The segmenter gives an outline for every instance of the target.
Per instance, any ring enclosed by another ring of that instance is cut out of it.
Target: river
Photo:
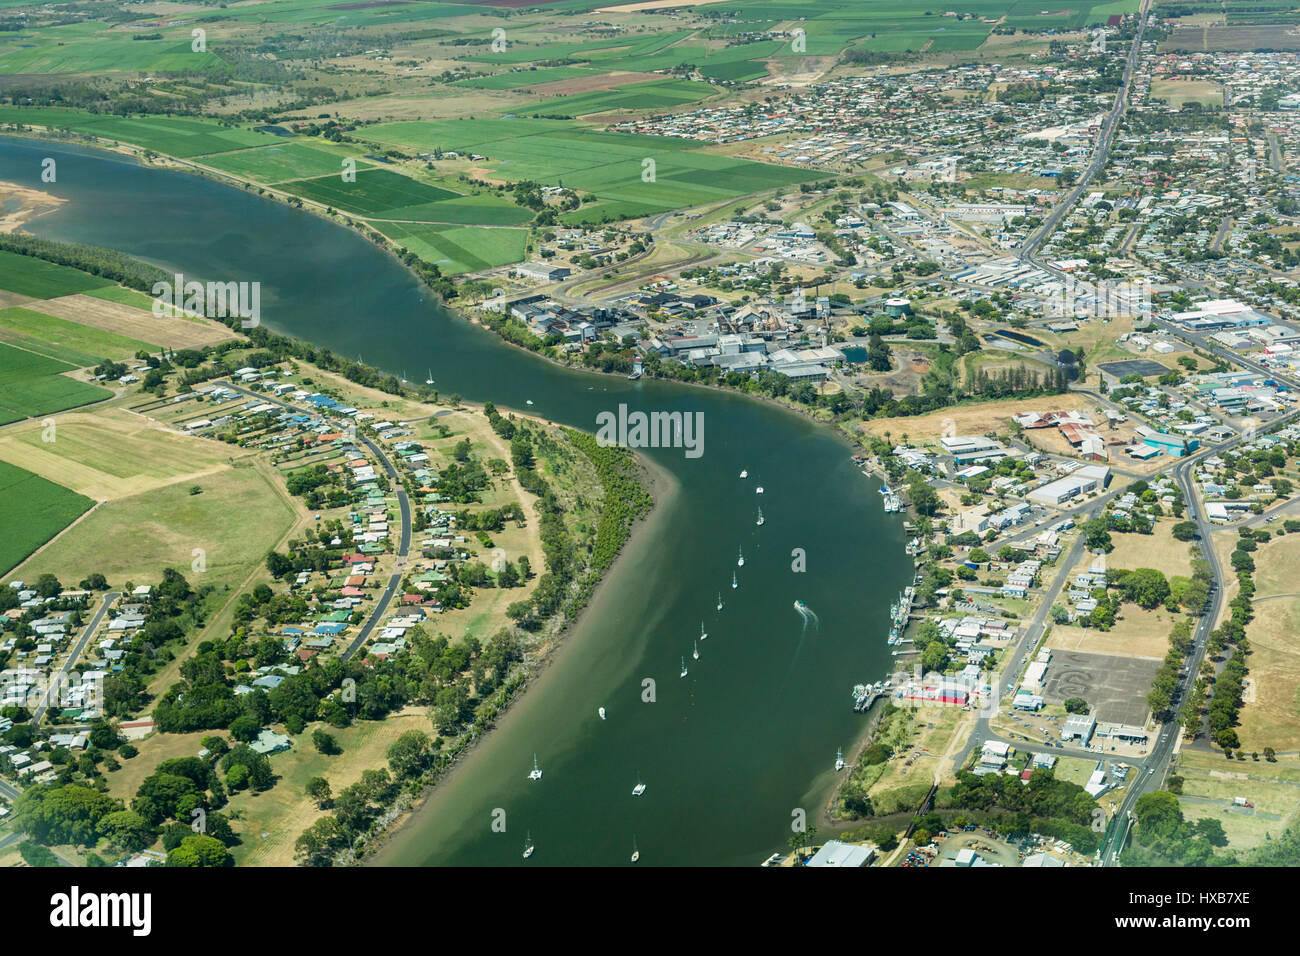
[[[628,862],[635,841],[645,865],[752,865],[787,845],[796,808],[816,822],[833,784],[836,748],[850,749],[866,719],[851,712],[851,685],[888,673],[887,608],[912,575],[899,516],[884,515],[877,487],[850,462],[850,447],[834,432],[777,407],[721,391],[572,371],[511,347],[445,310],[396,260],[344,227],[251,193],[183,173],[150,168],[106,151],[7,138],[0,141],[0,179],[48,191],[69,201],[25,227],[40,237],[108,246],[194,278],[261,282],[263,323],[269,327],[421,382],[431,370],[440,392],[521,410],[594,432],[597,413],[618,409],[703,413],[703,455],[691,460],[678,448],[645,451],[676,483],[542,678],[385,848],[379,860],[400,865],[520,865],[525,832],[538,847],[530,864],[616,864]],[[39,181],[44,157],[57,160],[57,183]],[[802,599],[817,617],[806,625],[793,603]],[[535,752],[544,772],[540,782],[527,780]],[[646,678],[654,680],[655,702],[642,701]],[[505,812],[506,833],[492,829],[496,810]],[[806,553],[806,571],[795,571],[795,548]],[[691,658],[702,621],[708,637]],[[647,792],[632,796],[638,773]],[[767,521],[755,525],[758,504]]]

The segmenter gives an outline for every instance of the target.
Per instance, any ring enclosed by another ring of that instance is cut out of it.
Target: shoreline
[[[503,712],[489,731],[476,738],[435,781],[425,786],[411,805],[403,809],[366,847],[359,866],[414,865],[392,863],[386,858],[392,855],[397,838],[416,826],[422,817],[433,812],[448,787],[476,758],[481,759],[481,751],[506,724],[519,721],[520,708],[516,705],[528,699],[528,693],[542,688],[559,662],[566,657],[589,636],[584,627],[600,608],[608,602],[611,582],[617,580],[645,549],[651,537],[650,532],[661,524],[666,508],[680,492],[680,484],[672,474],[646,457],[638,455],[636,459],[654,504],[650,513],[634,525],[613,563],[603,576],[580,612],[557,633],[537,660],[534,671],[511,698]]]
[[[39,190],[8,181],[0,181],[0,202],[17,199],[22,205],[17,209],[0,215],[0,233],[8,234],[17,232],[30,221],[57,209],[68,201],[64,198]]]

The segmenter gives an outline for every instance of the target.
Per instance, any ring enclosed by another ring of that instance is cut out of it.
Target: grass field
[[[0,537],[0,575],[8,572],[93,505],[91,500],[15,465],[0,460],[0,527],[5,531]]]
[[[510,112],[526,115],[560,115],[579,116],[616,110],[639,111],[678,107],[697,102],[714,94],[714,88],[709,84],[677,79],[668,79],[659,81],[641,82],[608,90],[595,90],[590,92],[547,99],[528,108],[518,107],[510,108]]]
[[[47,298],[99,288],[113,284],[107,280],[93,276],[76,269],[0,249],[0,289],[36,298]]]
[[[1178,755],[1175,772],[1184,778],[1183,794],[1179,801],[1185,818],[1194,821],[1206,817],[1218,820],[1223,826],[1228,839],[1228,850],[1242,851],[1257,846],[1282,832],[1300,809],[1300,761],[1294,756],[1282,756],[1274,763],[1253,759],[1227,761],[1221,755],[1184,751]],[[1234,797],[1241,797],[1254,804],[1253,808],[1233,807]]]
[[[133,118],[107,116],[76,109],[4,107],[0,108],[0,123],[28,124],[67,130],[108,140],[125,142],[183,158],[225,152],[249,147],[284,143],[279,137],[246,129],[223,126],[212,120],[154,116]]]
[[[154,344],[29,309],[16,307],[0,310],[0,341],[10,342],[55,359],[81,367],[97,365],[106,358],[120,359],[133,356],[140,350],[151,351]]]
[[[366,217],[422,220],[430,218],[429,207],[441,200],[454,198],[457,194],[418,181],[390,170],[370,169],[357,171],[355,182],[345,182],[339,173],[282,184],[282,188],[308,199]]]
[[[444,274],[453,275],[521,261],[524,256],[527,238],[527,229],[494,228],[416,223],[400,223],[382,222],[375,224],[377,229],[426,261],[437,265]]]
[[[258,565],[286,532],[298,513],[295,507],[275,486],[268,472],[246,463],[193,478],[186,477],[150,490],[108,501],[20,570],[29,578],[48,571],[65,581],[78,579],[93,571],[104,573],[112,583],[155,581],[166,567],[175,567],[196,583],[236,584]],[[206,570],[192,574],[197,548],[201,550]],[[189,493],[194,485],[202,489],[200,494]]]
[[[271,184],[292,180],[332,175],[339,178],[343,168],[344,155],[336,154],[300,143],[286,142],[280,144],[263,146],[221,154],[204,160],[204,164],[254,181]],[[372,168],[373,164],[365,162],[358,156],[353,156],[357,171]]]
[[[0,342],[0,423],[15,421],[20,418],[45,415],[85,405],[111,397],[111,391],[66,377],[62,373],[74,370],[78,365],[54,359]]]

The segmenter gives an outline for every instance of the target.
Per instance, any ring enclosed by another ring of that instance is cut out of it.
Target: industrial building
[[[1057,505],[1083,494],[1104,488],[1108,480],[1110,472],[1109,467],[1100,465],[1087,465],[1062,478],[1044,485],[1030,492],[1026,496],[1029,500],[1050,505]]]

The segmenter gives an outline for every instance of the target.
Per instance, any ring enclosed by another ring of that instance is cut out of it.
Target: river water
[[[25,227],[40,237],[108,246],[196,279],[260,281],[264,325],[420,382],[431,371],[441,392],[530,412],[592,432],[598,415],[626,403],[631,410],[703,412],[703,456],[691,460],[679,449],[646,450],[677,482],[626,560],[620,561],[554,664],[380,855],[381,863],[519,865],[526,832],[538,847],[529,864],[627,864],[635,841],[645,865],[752,865],[787,845],[796,808],[815,822],[833,784],[835,750],[852,746],[866,719],[851,712],[850,689],[855,682],[881,679],[889,668],[887,608],[912,575],[899,516],[883,515],[877,484],[852,466],[849,447],[831,431],[781,409],[726,392],[566,370],[512,347],[448,312],[392,258],[341,225],[186,173],[150,169],[105,151],[0,138],[0,179],[51,192],[70,201]],[[56,159],[57,183],[41,183],[41,160]],[[541,781],[527,781],[535,752],[544,772]],[[817,616],[806,624],[794,601],[802,600]],[[506,833],[493,830],[494,812],[505,811]],[[646,678],[654,680],[654,703],[642,702]],[[806,571],[794,571],[796,548],[806,553]],[[709,635],[691,658],[702,622]],[[639,773],[647,792],[631,795]]]

